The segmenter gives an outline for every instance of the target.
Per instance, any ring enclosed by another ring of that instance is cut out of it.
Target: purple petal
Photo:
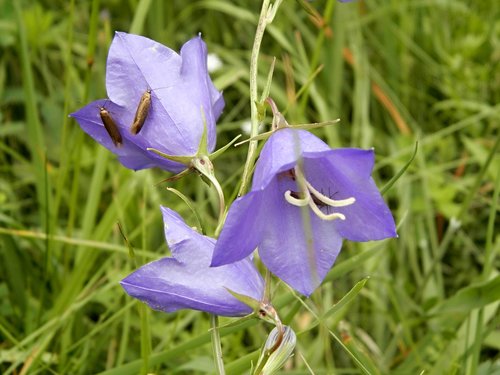
[[[214,240],[196,232],[184,223],[178,214],[168,208],[162,207],[162,211],[165,224],[165,232],[175,258],[164,258],[141,267],[123,280],[121,284],[130,295],[145,302],[154,309],[169,312],[187,308],[204,311],[218,315],[231,316],[238,316],[250,313],[252,309],[239,301],[230,294],[226,288],[261,301],[263,294],[263,281],[250,259],[215,268],[208,267],[213,254]]]
[[[106,77],[106,84],[108,95],[113,102],[129,109],[128,114],[122,119],[126,123],[132,124],[136,110],[142,96],[147,89],[151,89],[151,105],[147,119],[140,133],[135,136],[135,141],[143,148],[154,148],[168,154],[177,155],[195,155],[203,128],[198,118],[198,131],[199,135],[196,140],[189,136],[193,133],[189,126],[184,130],[183,118],[179,122],[179,118],[169,111],[174,107],[180,107],[185,108],[186,102],[180,91],[183,90],[180,71],[182,61],[179,55],[168,48],[150,39],[132,34],[117,32],[109,50]]]
[[[99,143],[117,155],[120,161],[125,167],[135,170],[147,168],[157,167],[174,172],[179,172],[186,168],[184,165],[172,162],[142,148],[138,147],[128,129],[121,119],[126,111],[109,100],[102,99],[93,102],[73,113],[70,116],[76,119],[82,129]],[[123,140],[123,144],[119,147],[115,146],[106,130],[100,117],[99,108],[104,106],[108,110],[119,130]]]
[[[145,124],[140,133],[135,136],[135,142],[142,148],[154,148],[171,155],[196,155],[203,131],[202,107],[207,122],[209,145],[209,152],[215,147],[215,122],[223,107],[223,99],[215,95],[215,90],[206,69],[207,48],[199,36],[185,43],[181,57],[170,49],[150,39],[135,35],[117,32],[109,51],[106,79],[106,85],[109,97],[114,102],[129,110],[123,116],[122,122],[132,125],[138,103],[146,90],[151,89],[151,104]],[[211,106],[214,98],[215,112]]]
[[[397,237],[395,224],[391,213],[370,175],[374,164],[374,155],[373,150],[350,149],[334,149],[325,158],[305,159],[305,168],[307,179],[319,190],[337,200],[353,197],[357,200],[350,206],[335,208],[335,212],[344,213],[346,221],[338,220],[334,222],[338,232],[342,237],[354,241],[363,241],[378,240],[390,237]]]
[[[144,92],[149,88],[153,90],[160,87],[171,87],[176,85],[180,80],[181,57],[169,48],[153,40],[142,36],[120,32],[116,32],[109,50],[106,73],[106,86],[108,95],[112,101],[124,107],[132,106],[135,114],[135,106]]]
[[[266,203],[264,200],[266,192],[256,191],[249,193],[233,202],[230,208],[222,231],[216,243],[213,257],[211,265],[215,267],[234,262],[249,256],[261,241],[264,228],[267,224],[264,219]]]
[[[285,128],[277,131],[270,137],[262,149],[253,179],[252,190],[264,189],[270,182],[275,175],[293,167],[302,156],[303,153],[311,153],[307,157],[321,156],[321,152],[330,150],[328,145],[308,131]]]
[[[221,92],[217,91],[209,77],[207,65],[207,48],[200,35],[185,43],[180,52],[182,59],[181,73],[191,101],[200,108],[201,104],[203,107],[203,113],[206,119],[208,134],[208,149],[210,153],[215,147],[216,136],[215,129],[215,123],[221,113],[224,106],[224,102]]]
[[[264,264],[277,276],[299,292],[307,296],[311,294],[320,284],[332,266],[342,246],[342,238],[337,232],[332,222],[319,219],[309,208],[299,208],[288,203],[283,197],[283,192],[289,189],[296,190],[295,184],[288,180],[275,180],[270,185],[269,190],[273,197],[273,203],[267,206],[268,213],[265,218],[260,218],[266,222],[264,238],[259,247],[259,254]]]

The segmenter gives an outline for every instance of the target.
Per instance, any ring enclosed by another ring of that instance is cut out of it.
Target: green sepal
[[[148,148],[145,150],[153,152],[162,157],[172,161],[180,163],[186,165],[190,165],[191,161],[192,160],[194,156],[179,156],[166,154],[154,148]]]
[[[155,186],[157,186],[165,182],[171,182],[176,181],[189,174],[193,173],[193,169],[190,167],[188,168],[187,168],[177,174],[167,178],[155,184]]]
[[[255,311],[259,311],[261,304],[261,302],[251,297],[235,292],[230,289],[226,287],[225,288],[226,290],[237,299],[241,302],[250,307]]]
[[[214,160],[223,153],[241,137],[241,134],[237,136],[227,144],[221,148],[211,154],[210,155],[210,159],[213,160]]]
[[[336,120],[332,120],[316,123],[303,124],[289,125],[288,127],[295,129],[301,129],[306,130],[318,128],[335,124],[341,121],[339,120],[341,119],[334,119]]]
[[[269,132],[262,133],[258,135],[247,139],[243,141],[239,142],[235,144],[235,147],[237,147],[243,144],[251,141],[264,140],[268,139],[275,131],[267,131]]]
[[[194,215],[201,233],[206,236],[206,233],[203,227],[201,218],[190,199],[185,195],[175,188],[167,187],[166,190],[176,195],[187,205]]]
[[[199,143],[198,150],[196,155],[199,156],[208,155],[208,139],[207,135],[208,131],[207,130],[207,126],[206,117],[204,113],[203,107],[201,107],[201,113],[203,125],[203,129],[202,136]]]
[[[306,130],[318,128],[331,125],[338,123],[340,119],[333,120],[322,122],[317,123],[301,124],[292,125],[286,124],[286,125],[281,122],[285,119],[281,117],[276,120],[273,119],[273,122],[276,122],[277,129],[272,130],[247,139],[243,141],[236,143],[235,146],[239,146],[247,142],[261,140],[266,140],[275,132],[279,130],[284,128],[301,129]]]

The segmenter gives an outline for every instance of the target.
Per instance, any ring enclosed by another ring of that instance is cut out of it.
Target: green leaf
[[[494,278],[486,282],[480,283],[466,287],[457,292],[456,294],[431,310],[431,314],[459,313],[464,314],[469,313],[472,309],[484,307],[485,306],[496,301],[500,300],[500,274]]]
[[[384,195],[394,184],[405,172],[411,164],[413,161],[417,153],[418,149],[418,141],[416,141],[414,151],[410,159],[396,175],[392,177],[390,181],[381,189],[381,194]]]

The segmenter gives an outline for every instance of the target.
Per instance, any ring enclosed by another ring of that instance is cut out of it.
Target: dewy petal
[[[230,208],[222,231],[216,243],[213,257],[211,265],[215,267],[231,263],[242,259],[250,255],[260,242],[262,238],[263,229],[267,224],[264,219],[266,202],[264,201],[266,196],[266,191],[255,191],[249,193],[233,202]]]
[[[320,284],[334,263],[342,244],[342,238],[337,232],[333,222],[321,220],[306,207],[302,208],[288,204],[281,196],[283,189],[294,188],[290,186],[281,187],[275,178],[269,187],[269,191],[273,196],[272,203],[266,206],[268,211],[266,216],[261,218],[266,224],[262,242],[259,246],[259,254],[264,264],[277,276],[299,292],[307,296],[311,294]]]
[[[252,309],[239,301],[228,292],[226,288],[258,300],[262,300],[264,287],[262,278],[249,258],[228,265],[215,268],[208,267],[213,253],[214,240],[198,233],[186,225],[177,213],[162,206],[162,210],[165,226],[165,233],[172,248],[173,258],[164,258],[141,267],[123,280],[121,284],[130,295],[141,300],[154,309],[169,312],[186,308],[209,312],[214,314],[228,316],[238,316],[250,313]]]
[[[291,168],[296,165],[298,160],[302,158],[303,153],[321,154],[319,153],[330,150],[329,146],[320,139],[308,131],[288,128],[284,128],[276,131],[267,141],[262,150],[254,173],[252,190],[264,189],[274,176],[279,173]]]
[[[335,149],[322,158],[305,159],[304,166],[307,180],[317,189],[337,200],[354,197],[356,201],[351,205],[343,207],[336,207],[334,211],[344,214],[347,219],[335,221],[336,229],[341,236],[352,241],[363,241],[378,240],[390,237],[397,237],[396,229],[393,217],[371,176],[374,163],[374,150],[351,149]]]
[[[108,100],[102,99],[93,102],[73,113],[70,116],[76,119],[83,130],[99,143],[117,155],[120,161],[125,167],[135,170],[147,168],[157,167],[177,173],[185,169],[184,165],[167,160],[156,155],[137,146],[129,131],[127,126],[121,121],[124,109],[116,105]],[[115,146],[106,130],[100,117],[99,108],[104,106],[107,109],[117,126],[123,140],[123,144],[119,147]]]

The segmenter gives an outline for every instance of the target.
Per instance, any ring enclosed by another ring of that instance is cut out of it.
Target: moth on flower
[[[171,312],[181,309],[193,309],[224,316],[241,316],[251,313],[253,309],[234,297],[229,291],[243,295],[258,301],[263,300],[264,290],[264,282],[250,258],[246,258],[225,266],[215,268],[209,267],[213,252],[215,240],[199,233],[187,225],[175,211],[161,206],[167,242],[173,257],[166,257],[152,262],[141,267],[121,281],[121,285],[129,295],[146,303],[153,309],[167,312]]]
[[[70,115],[77,120],[83,130],[98,142],[117,155],[121,163],[126,167],[135,170],[156,167],[176,173],[186,168],[186,164],[160,156],[151,149],[173,156],[189,156],[197,154],[206,127],[206,147],[208,152],[214,151],[216,141],[215,125],[224,107],[223,94],[214,87],[207,70],[207,48],[200,35],[183,44],[180,54],[157,42],[141,36],[117,31],[109,49],[106,71],[106,88],[109,99],[102,99],[91,103]],[[108,133],[99,111],[104,105],[117,126],[114,133]]]
[[[232,263],[248,256],[258,247],[260,258],[270,271],[304,295],[310,295],[321,282],[333,264],[341,248],[343,238],[353,241],[377,240],[397,236],[394,220],[390,211],[380,194],[371,176],[374,163],[374,151],[353,148],[333,149],[308,131],[289,128],[283,128],[275,131],[264,145],[255,169],[251,192],[237,199],[230,207],[227,218],[215,248],[212,263],[214,267]]]

